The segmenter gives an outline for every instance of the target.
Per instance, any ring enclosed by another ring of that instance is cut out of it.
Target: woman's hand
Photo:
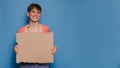
[[[57,50],[57,46],[53,46],[52,52],[53,56],[55,54]]]
[[[17,54],[18,52],[18,46],[17,44],[14,48],[15,53]]]

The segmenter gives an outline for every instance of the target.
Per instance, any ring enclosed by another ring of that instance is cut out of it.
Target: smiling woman
[[[43,33],[50,32],[50,31],[49,27],[43,24],[39,24],[39,22],[38,22],[40,18],[41,14],[41,10],[42,11],[40,6],[37,4],[31,4],[28,8],[28,13],[27,14],[29,18],[29,24],[24,26],[18,30],[18,33],[25,32],[39,32]],[[49,68],[49,65],[48,64],[44,64],[32,63],[20,63],[20,68],[37,68],[35,67],[40,68]],[[16,53],[18,52],[18,48],[19,44],[17,44],[14,49]],[[52,53],[54,54],[56,52],[56,48],[54,45]]]
[[[32,4],[28,7],[28,11],[27,15],[29,16],[30,20],[30,22],[37,22],[38,23],[39,18],[40,20],[41,11],[42,11],[40,6],[37,4]]]
[[[37,10],[37,8],[32,9],[29,13],[28,11],[28,14],[29,18],[30,16],[30,21],[35,22],[37,22],[40,18],[40,12],[41,11]]]

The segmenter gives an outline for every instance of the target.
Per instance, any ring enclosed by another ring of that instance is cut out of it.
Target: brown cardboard
[[[16,56],[16,62],[18,63],[22,62],[29,63],[53,63],[54,60],[52,52],[53,42],[53,32],[45,33],[31,32],[26,32],[22,33],[17,33],[16,36],[16,41],[18,44],[18,52]]]

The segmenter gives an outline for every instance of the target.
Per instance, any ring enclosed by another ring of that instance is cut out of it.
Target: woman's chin
[[[32,22],[36,23],[37,22],[40,20],[32,20]]]

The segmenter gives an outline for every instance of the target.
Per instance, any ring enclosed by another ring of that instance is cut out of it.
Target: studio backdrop
[[[19,66],[16,62],[16,58],[14,50],[13,50],[16,43],[16,33],[18,29],[27,24],[28,24],[27,9],[28,5],[32,3],[37,3],[41,5],[42,9],[42,13],[41,18],[39,22],[48,26],[54,34],[54,43],[58,48],[57,52],[54,57],[55,57],[55,59],[54,63],[50,64],[50,68],[120,68],[120,0],[0,0],[0,68],[19,68]]]

